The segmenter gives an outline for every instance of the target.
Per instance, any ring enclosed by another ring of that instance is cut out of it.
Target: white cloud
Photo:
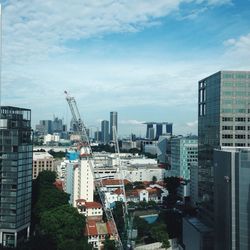
[[[196,121],[188,122],[185,124],[189,127],[197,127],[198,123],[198,120],[194,120]]]
[[[142,126],[140,125],[145,126],[143,123],[145,123],[145,121],[131,120],[122,120],[118,123],[128,125],[137,125]]]
[[[225,61],[227,61],[229,65],[233,65],[240,69],[249,69],[250,65],[250,59],[249,61],[250,55],[250,33],[246,34],[237,38],[231,38],[225,41],[224,40],[225,49],[226,49],[224,57]]]

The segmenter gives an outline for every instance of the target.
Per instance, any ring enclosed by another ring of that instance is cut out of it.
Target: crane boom
[[[89,164],[90,168],[95,180],[95,186],[97,190],[102,203],[103,209],[105,213],[107,221],[111,230],[113,236],[115,240],[115,244],[116,246],[119,250],[123,250],[123,247],[117,228],[112,212],[110,208],[106,206],[105,201],[104,187],[98,171],[94,171],[95,167],[94,162],[92,158],[92,150],[90,145],[88,136],[86,130],[85,124],[81,118],[77,105],[75,98],[71,96],[66,91],[64,92],[66,95],[66,99],[70,108],[70,109],[74,123],[75,122],[77,129],[77,131],[80,137],[80,145],[81,147],[80,152],[85,152],[84,157],[88,159]]]

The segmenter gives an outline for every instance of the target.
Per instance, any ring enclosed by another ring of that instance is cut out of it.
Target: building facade
[[[180,137],[172,138],[171,143],[171,171],[173,176],[181,177],[182,178],[186,180],[190,180],[190,172],[191,164],[196,163],[197,163],[198,159],[198,139],[197,137],[193,137],[189,136],[191,137]]]
[[[46,152],[33,152],[33,179],[36,179],[40,172],[45,171],[43,170],[55,171],[54,166],[54,160],[53,156]]]
[[[110,113],[110,139],[112,142],[115,138],[115,134],[114,135],[115,131],[117,132],[116,133],[118,133],[118,113],[114,111],[113,111],[111,112]],[[114,128],[115,130],[114,132]]]
[[[0,134],[1,138],[0,151],[0,169],[1,173],[0,184],[0,200],[0,244],[6,247],[17,247],[18,245],[29,237],[29,233],[31,217],[31,205],[32,183],[32,153],[33,149],[31,135],[32,131],[31,126],[31,110],[7,106],[1,106],[0,123]]]
[[[241,147],[245,147],[249,145],[250,133],[249,135],[250,109],[249,105],[250,95],[250,71],[221,71],[199,81],[198,94],[198,173],[199,177],[198,190],[198,194],[200,202],[200,210],[204,221],[214,227],[214,192],[213,159],[213,149],[223,146]]]
[[[215,150],[214,155],[214,187],[215,197],[214,201],[215,205],[215,250],[225,249],[232,250],[246,250],[250,249],[250,217],[249,219],[250,211],[250,149],[236,148],[225,148],[221,150]]]

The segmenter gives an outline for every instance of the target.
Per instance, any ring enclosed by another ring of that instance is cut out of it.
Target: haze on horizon
[[[3,15],[2,105],[18,106],[32,109],[33,126],[43,119],[52,119],[54,114],[69,123],[71,116],[64,95],[64,89],[76,98],[82,116],[89,126],[100,127],[100,121],[104,119],[109,120],[109,111],[118,111],[120,135],[127,135],[131,132],[144,135],[145,129],[144,121],[162,121],[173,122],[175,134],[197,133],[197,81],[220,70],[250,70],[250,0],[243,0],[88,0],[66,0],[61,2],[46,0],[24,0],[20,1],[10,0],[2,0]]]

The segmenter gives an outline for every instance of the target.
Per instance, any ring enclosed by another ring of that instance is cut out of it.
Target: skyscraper
[[[0,182],[0,245],[11,247],[16,247],[21,242],[29,237],[29,233],[31,214],[31,203],[32,181],[32,151],[33,151],[31,135],[31,110],[14,107],[5,106],[1,107],[0,120],[0,134],[1,138],[0,151],[0,171],[1,175]]]
[[[105,120],[104,120],[102,121],[101,122],[101,127],[102,141],[105,145],[106,144],[109,142],[109,121]]]
[[[112,142],[115,138],[115,136],[113,128],[117,129],[116,130],[116,133],[118,133],[118,113],[114,111],[113,111],[111,112],[110,113],[110,139]]]
[[[250,108],[249,104],[250,96],[250,71],[220,71],[200,81],[199,80],[198,121],[198,157],[199,173],[198,193],[201,204],[201,213],[206,221],[213,226],[214,217],[213,186],[213,149],[223,146],[230,146],[241,147],[250,146],[250,126],[248,126],[250,119]]]

